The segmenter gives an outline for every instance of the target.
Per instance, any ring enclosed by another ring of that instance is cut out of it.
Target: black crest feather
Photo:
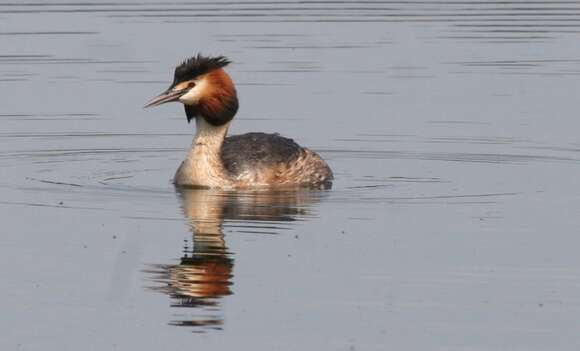
[[[203,56],[200,53],[185,60],[175,68],[173,85],[185,81],[190,80],[216,69],[218,69],[227,66],[231,61],[224,56],[208,57]]]

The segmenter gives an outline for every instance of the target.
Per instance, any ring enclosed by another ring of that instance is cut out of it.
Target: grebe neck
[[[219,126],[216,126],[209,123],[202,117],[196,117],[196,133],[192,145],[191,151],[193,151],[197,148],[202,149],[206,152],[219,154],[224,140],[228,131],[229,126],[229,122]]]
[[[186,158],[177,172],[174,179],[175,184],[181,185],[197,186],[215,188],[213,187],[227,188],[232,186],[232,180],[228,175],[224,167],[221,156],[221,149],[228,130],[229,122],[219,126],[216,126],[209,123],[202,117],[196,117],[196,126],[197,130],[190,149]]]

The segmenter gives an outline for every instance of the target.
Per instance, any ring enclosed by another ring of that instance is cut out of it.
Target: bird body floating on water
[[[256,132],[226,137],[229,126],[238,109],[237,93],[232,80],[223,68],[231,62],[223,56],[209,57],[197,55],[182,62],[175,70],[173,83],[167,90],[150,101],[145,107],[156,106],[167,102],[178,101],[183,103],[188,122],[194,119],[196,123],[196,133],[190,150],[174,176],[175,186],[228,189],[295,187],[328,188],[332,185],[333,173],[325,161],[316,153],[300,146],[291,139],[276,134],[256,133]]]

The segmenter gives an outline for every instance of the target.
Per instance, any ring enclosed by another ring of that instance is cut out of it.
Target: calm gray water
[[[580,3],[576,1],[237,1],[205,2],[127,0],[123,2],[0,1],[0,219],[2,227],[0,238],[0,350],[164,350],[168,349],[339,350],[576,350],[580,349],[580,122],[578,115],[580,84]],[[226,55],[235,62],[228,68],[240,91],[241,107],[230,132],[276,131],[318,151],[335,171],[336,181],[331,191],[265,192],[176,191],[169,182],[195,132],[177,103],[143,111],[143,104],[169,85],[175,64],[197,52]]]

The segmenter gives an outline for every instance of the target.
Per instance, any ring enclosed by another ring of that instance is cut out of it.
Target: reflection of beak
[[[179,98],[187,92],[187,89],[175,90],[170,89],[154,98],[145,105],[144,108],[150,107],[153,106],[157,106],[161,104],[178,100]]]

